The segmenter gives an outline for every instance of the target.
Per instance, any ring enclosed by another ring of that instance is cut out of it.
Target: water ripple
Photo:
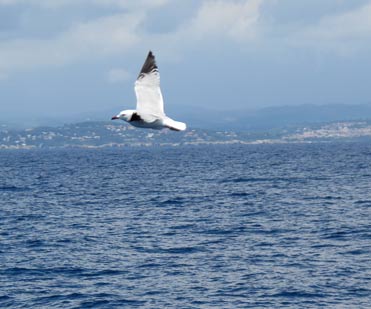
[[[371,244],[371,194],[368,186],[371,173],[371,146],[364,144],[313,144],[309,145],[247,145],[136,149],[77,150],[0,152],[0,308],[9,308],[300,308],[319,307],[368,308],[371,289]]]

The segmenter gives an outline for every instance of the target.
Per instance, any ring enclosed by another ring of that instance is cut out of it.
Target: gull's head
[[[118,115],[112,117],[111,120],[115,120],[120,119],[126,121],[130,121],[130,120],[132,116],[135,111],[133,110],[123,110],[125,111],[121,111]]]

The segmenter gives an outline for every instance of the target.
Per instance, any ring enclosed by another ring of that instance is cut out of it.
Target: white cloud
[[[196,46],[207,48],[212,44],[216,43],[227,44],[229,40],[245,45],[261,37],[260,28],[261,7],[265,0],[245,0],[241,1],[231,0],[207,0],[202,2],[193,12],[191,16],[181,21],[174,30],[168,32],[155,35],[147,35],[144,40],[147,46],[156,50],[160,50],[162,55],[169,61],[173,61],[177,62],[182,59],[182,55],[187,48],[193,49]]]
[[[159,21],[161,11],[157,10],[155,19],[151,18],[151,9],[172,3],[176,0],[140,0],[136,1],[122,0],[0,0],[0,5],[25,4],[57,8],[61,6],[89,5],[113,7],[125,9],[114,15],[97,18],[89,21],[72,24],[69,28],[49,39],[40,39],[28,36],[20,39],[22,32],[18,33],[17,39],[0,40],[0,75],[8,76],[17,71],[53,67],[84,61],[94,61],[104,57],[120,54],[140,48],[141,52],[150,48],[161,51],[163,58],[170,61],[175,57],[182,58],[180,48],[202,45],[208,47],[210,42],[223,42],[233,40],[244,46],[251,46],[253,41],[259,40],[258,50],[281,48],[286,51],[296,47],[303,47],[311,49],[328,48],[334,50],[349,49],[371,44],[371,3],[346,12],[323,17],[320,21],[309,26],[297,25],[276,24],[264,14],[264,6],[268,0],[210,0],[200,1],[198,6],[191,5],[193,13],[177,23],[169,32],[151,33],[151,23]],[[109,80],[113,82],[125,77],[111,71]],[[37,18],[37,10],[32,10],[31,14]],[[275,5],[281,5],[278,0]],[[175,9],[170,4],[168,8]]]
[[[166,34],[157,35],[146,32],[143,26],[151,8],[164,5],[170,0],[141,0],[137,1],[115,0],[88,0],[96,5],[132,7],[124,13],[98,18],[93,20],[72,25],[70,29],[58,34],[54,38],[46,39],[26,38],[0,41],[0,73],[8,75],[16,71],[53,67],[69,64],[88,59],[92,60],[128,51],[143,43],[145,49],[149,48],[162,49],[163,54],[169,54],[169,60],[173,56],[171,50],[177,46],[186,44],[191,45],[198,44],[199,41],[216,40],[227,38],[237,40],[249,40],[255,38],[262,0],[229,1],[223,0],[213,0],[203,1],[195,11],[192,18],[183,21],[180,28]],[[61,5],[71,5],[88,1],[87,0],[0,0],[0,4],[30,3],[41,6],[52,6],[56,8]],[[144,10],[137,9],[142,6],[147,8]]]
[[[63,6],[65,5],[74,3],[74,1],[72,0],[54,0],[50,1],[46,0],[0,0],[0,5],[7,6],[23,4],[44,7],[49,7],[51,8]],[[76,0],[75,3],[79,3],[79,0]]]
[[[139,0],[135,1],[123,0],[0,0],[0,6],[9,5],[35,6],[50,9],[56,9],[67,6],[83,5],[87,6],[92,5],[103,7],[110,7],[122,9],[117,14],[100,17],[79,23],[71,24],[69,28],[46,39],[37,38],[37,32],[32,36],[22,37],[22,32],[18,32],[17,39],[0,40],[0,74],[6,76],[17,71],[60,66],[85,60],[92,60],[132,50],[137,44],[141,42],[145,35],[142,31],[148,12],[152,9],[166,4],[170,0]],[[33,18],[37,18],[38,11],[32,11]]]
[[[110,70],[107,75],[107,78],[110,83],[119,83],[128,81],[131,77],[130,73],[124,69],[120,68],[114,68]]]
[[[240,40],[252,39],[256,36],[257,30],[257,25],[260,15],[260,8],[263,0],[231,1],[204,1],[196,15],[186,27],[183,31],[189,34],[194,38],[201,39],[206,39],[226,36],[233,39]]]
[[[130,0],[91,0],[94,4],[104,6],[115,6],[120,7],[126,9],[143,8],[147,9],[162,6],[168,3],[170,1],[168,0],[138,0],[134,1]]]
[[[0,0],[0,5],[6,6],[22,4],[25,5],[30,5],[53,9],[64,7],[80,5],[91,5],[111,7],[116,7],[124,9],[147,9],[164,5],[169,1],[167,0],[138,0],[134,1],[130,0]]]
[[[338,51],[341,53],[346,53],[350,51],[354,51],[361,47],[367,46],[371,48],[371,4],[367,4],[347,12],[323,17],[317,24],[301,29],[290,40],[296,44],[322,49],[326,49]]]
[[[145,14],[134,13],[130,15],[126,14],[121,14],[100,18],[89,22],[77,24],[69,30],[52,39],[19,39],[0,42],[0,73],[4,74],[18,70],[55,66],[59,66],[88,58],[96,58],[117,53],[123,53],[137,44],[140,40],[138,33],[139,24],[143,21]]]

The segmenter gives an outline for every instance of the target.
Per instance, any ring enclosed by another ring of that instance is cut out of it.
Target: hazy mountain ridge
[[[321,105],[309,104],[304,105],[290,106],[267,107],[259,109],[227,110],[215,110],[201,107],[191,106],[169,106],[166,113],[171,117],[180,121],[186,122],[189,127],[194,128],[216,130],[243,131],[257,131],[257,132],[292,126],[296,127],[306,124],[314,124],[331,122],[360,121],[371,120],[371,104],[360,104],[356,105],[338,104]],[[24,115],[19,115],[14,119],[10,118],[2,119],[0,117],[0,122],[10,128],[27,128],[41,126],[61,126],[66,123],[76,123],[86,121],[107,121],[120,110],[120,107],[116,107],[93,112],[87,112],[84,114],[65,116],[57,116],[55,115],[51,118],[40,118],[40,116]]]
[[[68,148],[68,147],[91,148],[118,147],[169,146],[215,144],[262,144],[285,143],[329,142],[338,141],[359,141],[364,140],[371,141],[371,121],[350,121],[344,122],[325,123],[306,126],[290,126],[278,129],[273,129],[266,131],[247,131],[243,132],[199,129],[189,129],[183,132],[175,132],[168,130],[152,130],[138,129],[122,122],[85,122],[65,125],[58,127],[39,127],[21,130],[13,130],[5,128],[0,130],[0,149]]]
[[[371,105],[341,105],[337,104],[324,106],[308,105],[271,107],[258,110],[230,111],[220,111],[189,107],[169,110],[169,115],[187,123],[189,128],[184,132],[161,131],[137,129],[121,121],[102,121],[98,120],[109,118],[113,111],[107,111],[96,116],[92,115],[86,119],[98,119],[95,121],[72,121],[64,125],[54,119],[51,126],[31,126],[15,129],[14,126],[4,125],[0,126],[0,148],[48,148],[71,147],[114,147],[182,145],[243,143],[277,143],[310,142],[342,140],[362,140],[371,138]],[[82,115],[73,119],[83,119]]]
[[[192,114],[192,111],[183,111],[183,114],[174,110],[174,115],[189,123],[194,124],[194,127],[202,128],[221,129],[242,131],[247,130],[260,131],[275,128],[280,128],[290,126],[300,126],[305,124],[309,124],[346,121],[362,121],[371,119],[371,105],[353,105],[339,104],[323,105],[305,104],[307,105],[268,107],[256,110],[206,111],[201,111],[196,114]]]

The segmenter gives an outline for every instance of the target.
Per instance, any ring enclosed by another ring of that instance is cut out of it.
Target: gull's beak
[[[119,117],[115,116],[114,115],[111,119],[111,120],[115,120],[119,119]]]

